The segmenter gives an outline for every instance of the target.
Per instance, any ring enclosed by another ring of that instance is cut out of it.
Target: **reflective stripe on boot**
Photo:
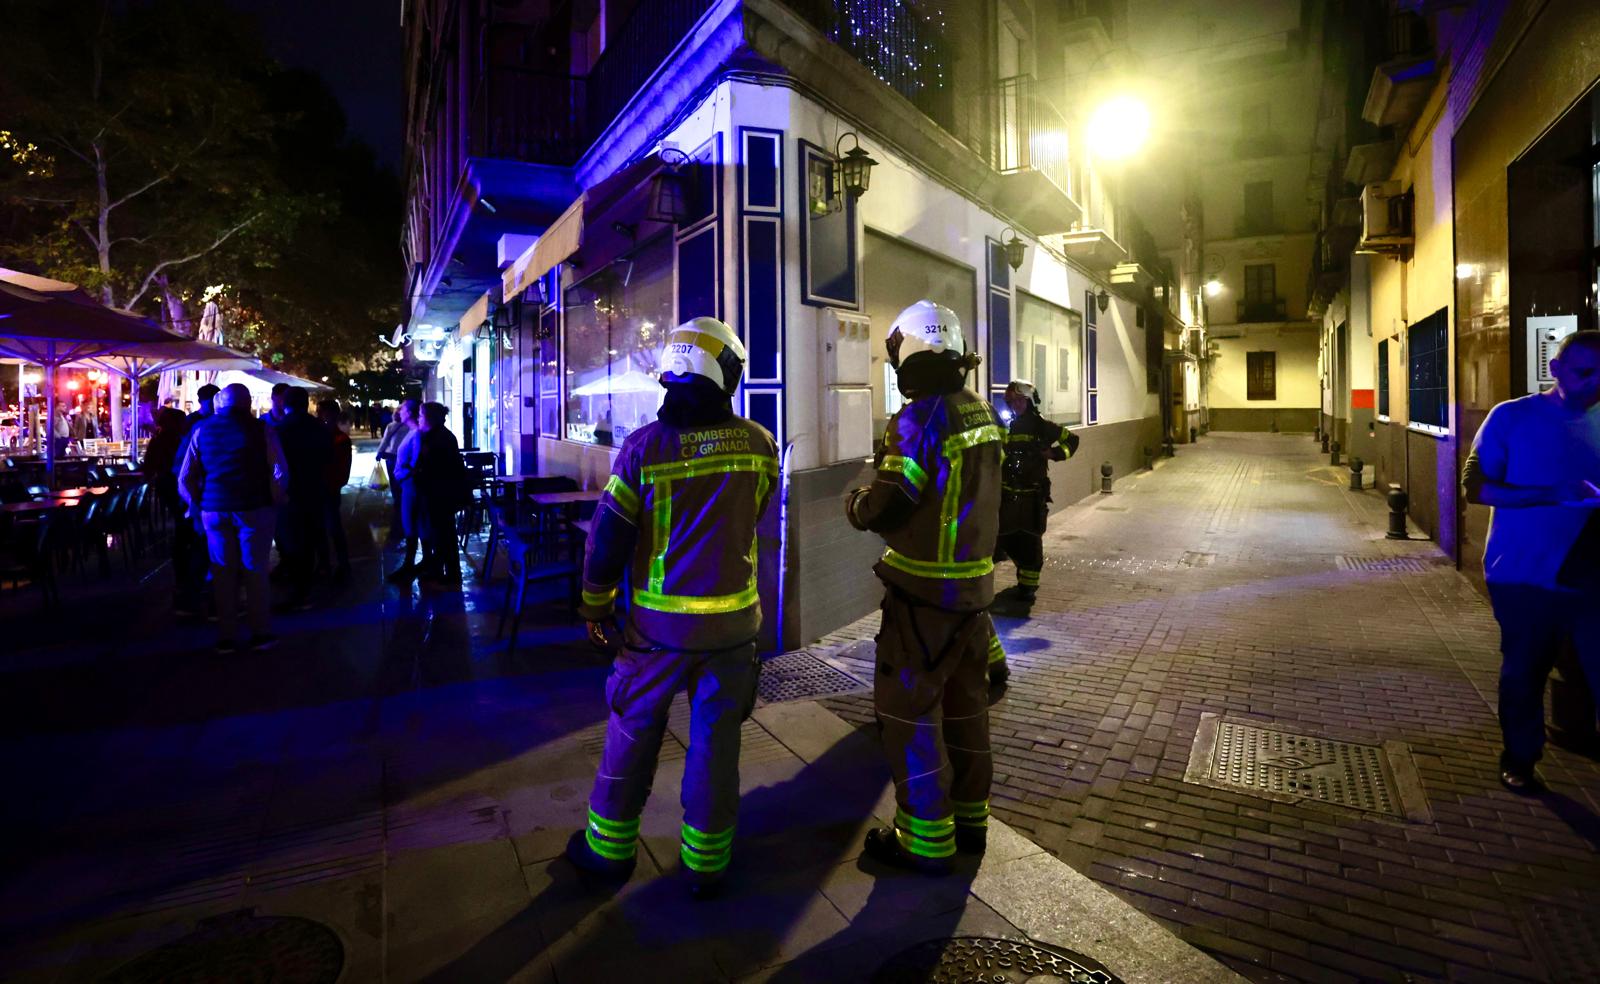
[[[732,827],[714,834],[703,832],[687,823],[683,823],[680,857],[684,865],[692,870],[703,873],[720,872],[726,868],[731,858],[731,848],[734,831]]]

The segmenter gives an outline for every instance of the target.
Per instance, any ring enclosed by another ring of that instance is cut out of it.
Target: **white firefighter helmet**
[[[929,300],[923,299],[904,309],[892,323],[889,333],[890,338],[897,333],[901,335],[895,364],[899,366],[918,353],[948,354],[952,359],[964,355],[966,348],[959,319],[953,310]]]
[[[694,375],[706,378],[727,394],[732,395],[741,380],[746,352],[738,337],[727,324],[714,318],[698,317],[680,325],[669,333],[663,352],[661,380],[662,384],[685,383]]]
[[[1028,401],[1030,405],[1036,409],[1041,406],[1041,398],[1036,388],[1031,382],[1021,379],[1013,379],[1007,385],[1006,389],[1007,393],[1015,393]]]

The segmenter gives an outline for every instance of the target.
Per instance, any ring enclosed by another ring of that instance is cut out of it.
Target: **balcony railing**
[[[923,16],[901,0],[786,0],[787,5],[824,35],[947,131],[954,132],[954,100],[951,85],[951,50],[942,25]]]
[[[587,119],[591,139],[602,133],[713,4],[713,0],[652,0],[640,4],[619,33],[613,37],[587,77]]]
[[[1041,96],[1037,82],[1030,76],[1018,76],[1001,80],[995,91],[996,115],[996,133],[992,145],[992,165],[1002,175],[1033,170],[1045,176],[1064,194],[1072,195],[1068,150],[1068,127],[1058,111]]]
[[[590,132],[585,124],[586,80],[513,66],[495,66],[482,77],[472,112],[469,153],[474,156],[564,165],[572,164],[587,145]]]
[[[1286,320],[1286,301],[1282,297],[1262,300],[1242,300],[1238,302],[1236,322],[1243,323],[1280,322]]]

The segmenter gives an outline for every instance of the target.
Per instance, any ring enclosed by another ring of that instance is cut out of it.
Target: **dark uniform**
[[[779,478],[775,439],[758,424],[734,415],[715,425],[676,428],[658,420],[628,435],[598,508],[585,559],[581,615],[593,623],[609,617],[626,571],[633,591],[622,645],[605,689],[610,715],[604,750],[590,800],[585,840],[590,851],[607,861],[631,864],[636,851],[640,815],[650,792],[671,701],[679,690],[689,691],[692,735],[682,787],[682,862],[690,871],[714,877],[729,863],[739,796],[740,726],[753,707],[758,668],[755,641],[761,622],[756,559],[756,525]]]
[[[1030,593],[1038,587],[1043,563],[1042,536],[1046,529],[1050,495],[1049,462],[1067,460],[1078,443],[1077,435],[1071,435],[1065,426],[1046,420],[1034,408],[1012,420],[1005,441],[997,559],[1007,555],[1016,566],[1018,585]]]
[[[852,497],[848,510],[853,525],[882,534],[888,548],[874,570],[886,586],[878,644],[875,705],[898,798],[894,834],[901,852],[936,864],[955,853],[957,826],[981,836],[987,825],[992,764],[988,735],[986,662],[993,630],[987,610],[993,599],[993,562],[1000,489],[1001,428],[989,404],[966,390],[916,399],[891,418],[877,458],[874,485]]]

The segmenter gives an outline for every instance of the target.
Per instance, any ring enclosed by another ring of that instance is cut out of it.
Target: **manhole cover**
[[[138,984],[144,982],[201,981],[271,981],[277,984],[332,984],[340,975],[344,961],[343,947],[336,933],[324,924],[300,917],[258,917],[248,909],[201,921],[194,932],[137,958],[105,978],[106,984]]]
[[[921,943],[898,954],[882,965],[872,979],[873,984],[1058,984],[1120,984],[1119,980],[1098,963],[1074,952],[1034,942],[985,937],[957,937]]]
[[[1383,573],[1427,573],[1431,566],[1419,558],[1403,557],[1366,557],[1347,555],[1341,555],[1336,558],[1336,565],[1339,569]]]
[[[776,655],[763,661],[758,686],[758,696],[765,703],[773,703],[813,699],[824,696],[856,692],[867,689],[862,682],[805,650],[800,650]]]
[[[1238,790],[1272,799],[1324,803],[1396,818],[1422,821],[1429,819],[1425,798],[1407,747],[1399,741],[1376,745],[1303,734],[1223,719],[1214,714],[1204,714],[1197,732],[1185,781],[1218,788]]]

